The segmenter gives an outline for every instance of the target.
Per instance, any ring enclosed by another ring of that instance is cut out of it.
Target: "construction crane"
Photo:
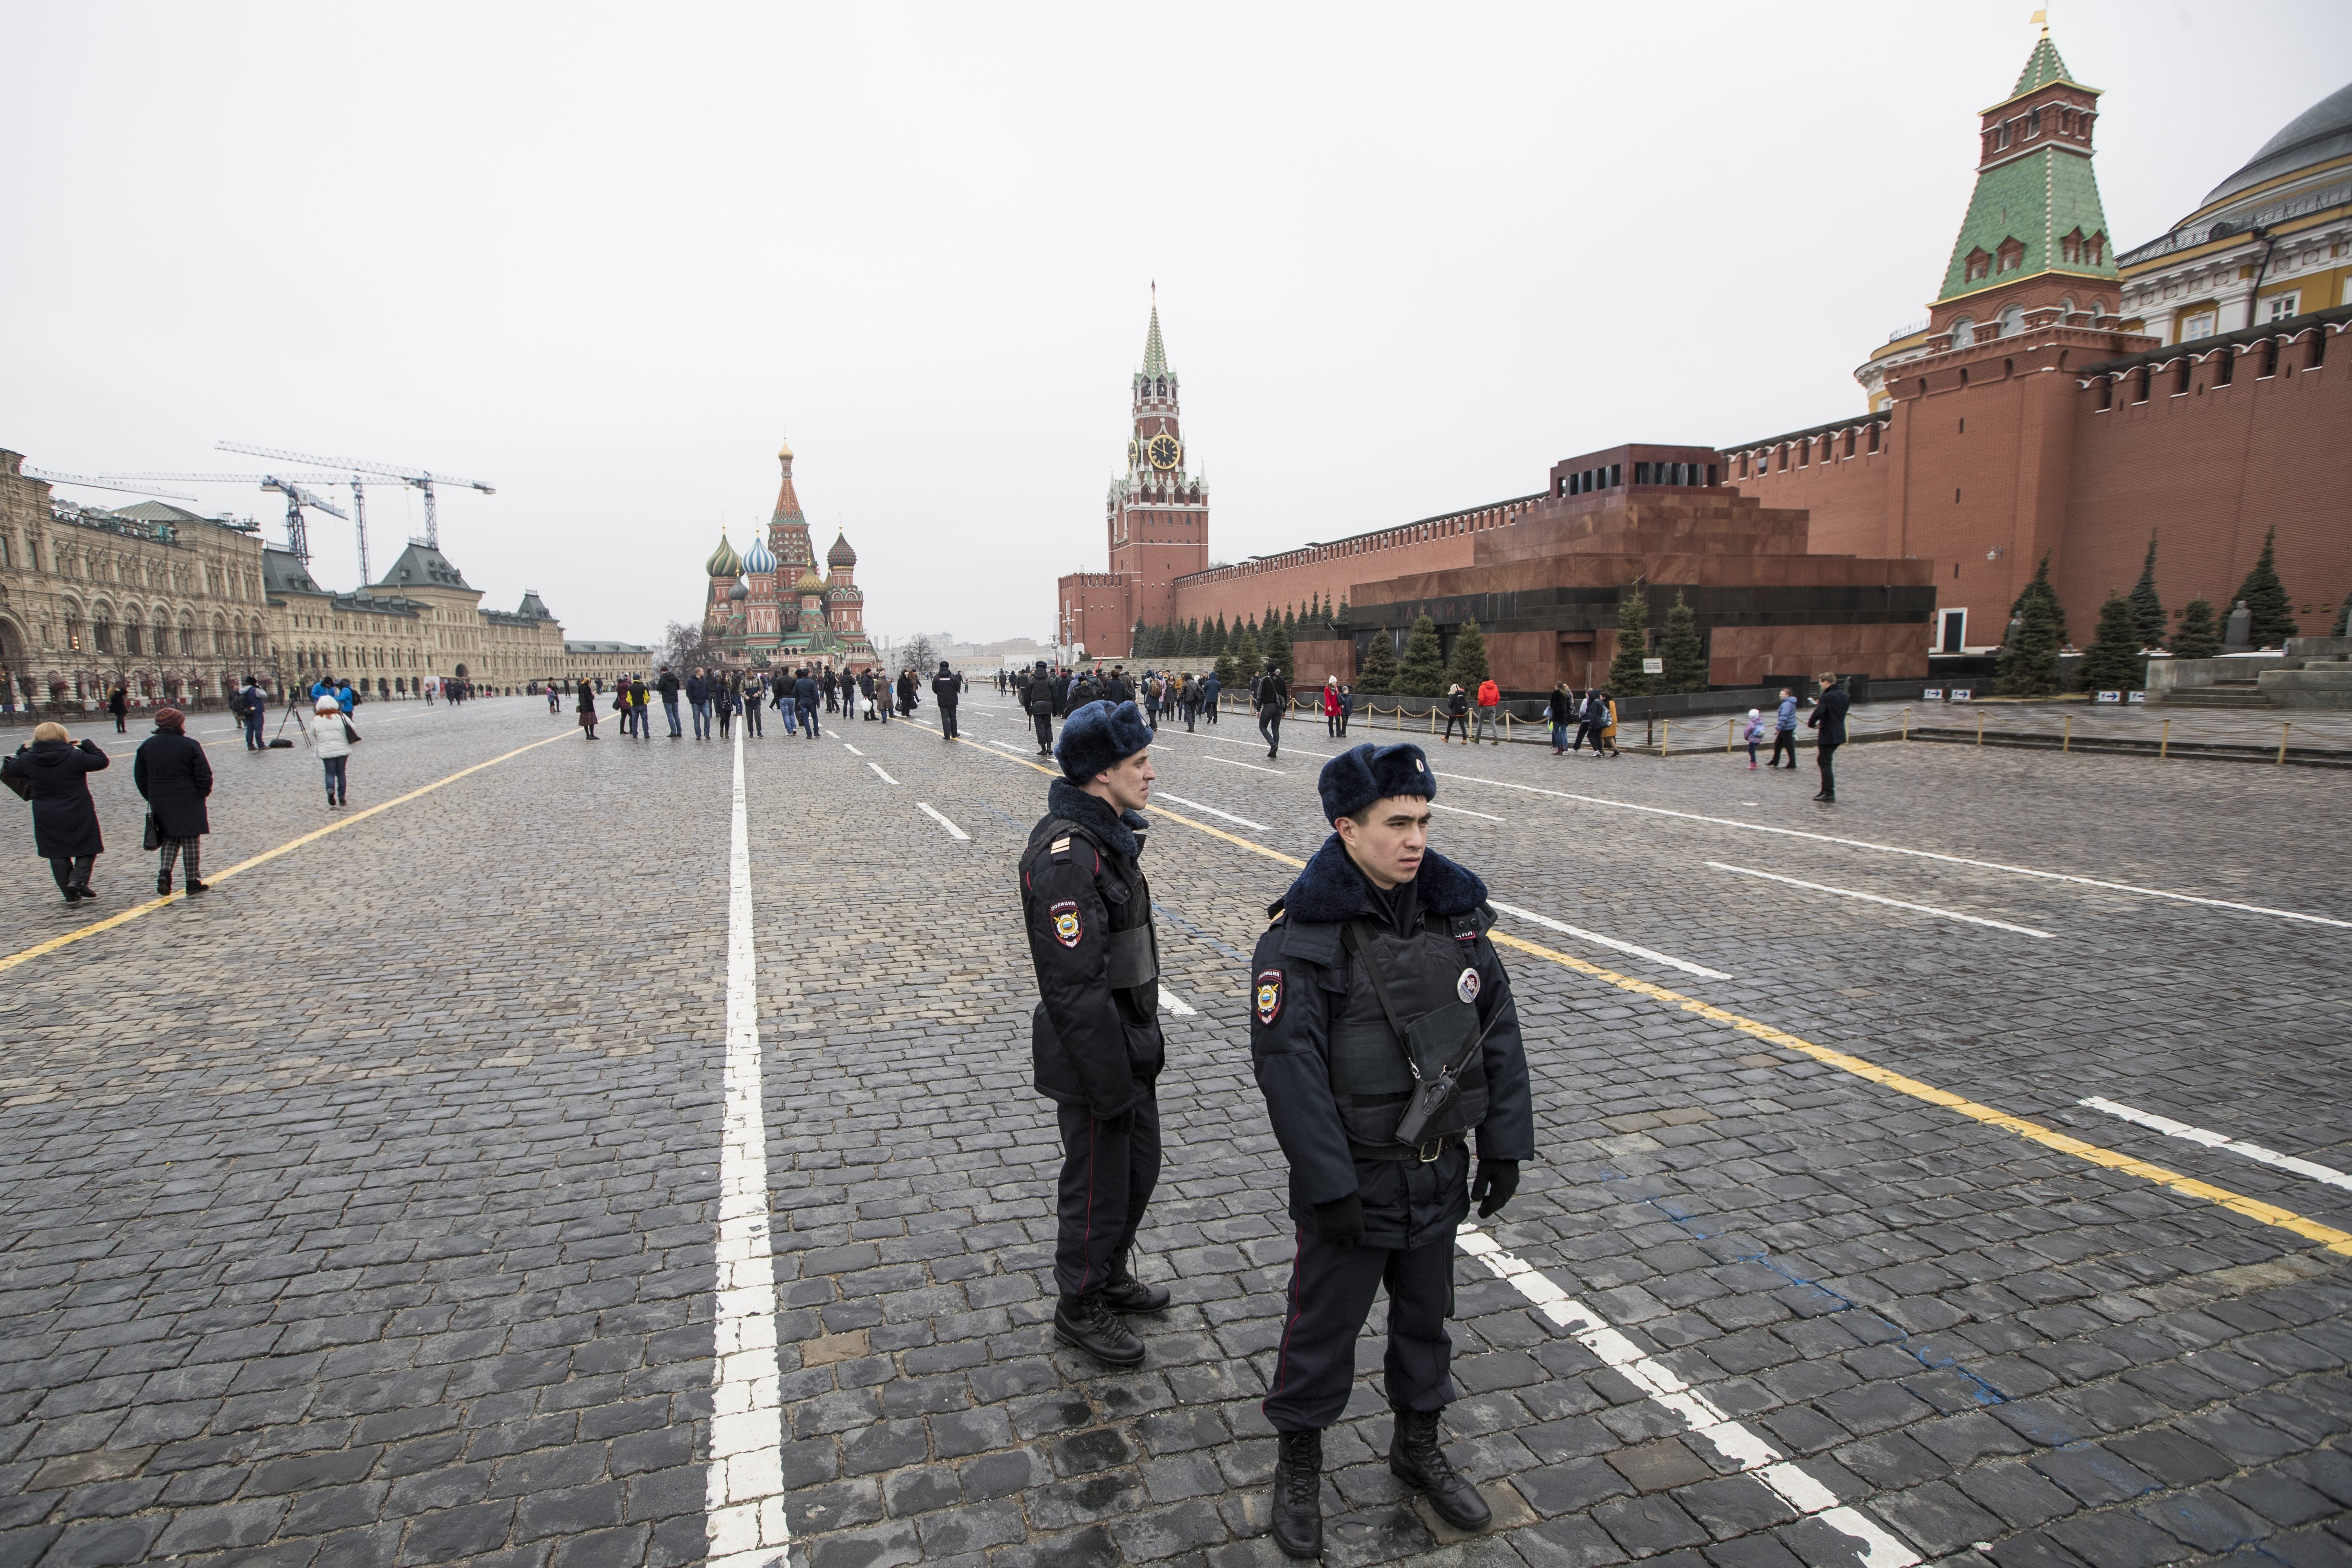
[[[422,490],[425,501],[427,546],[438,549],[436,485],[449,485],[468,487],[487,495],[497,493],[491,484],[416,468],[362,460],[342,460],[224,441],[216,443],[216,450],[251,455],[348,471],[355,475],[376,475],[399,480]]]
[[[105,489],[177,500],[196,501],[196,497],[158,488],[149,485],[122,482],[142,477],[163,477],[159,476],[88,476],[53,472],[27,465],[21,470],[24,476],[49,483]]]
[[[142,473],[109,476],[111,480],[162,480],[176,482],[257,484],[266,489],[282,489],[279,480],[303,486],[350,486],[352,491],[361,582],[363,588],[373,580],[364,508],[365,486],[370,481],[361,475],[290,473],[274,474]],[[346,515],[322,502],[313,502],[339,517]],[[305,532],[305,549],[299,552],[308,562],[307,536]]]

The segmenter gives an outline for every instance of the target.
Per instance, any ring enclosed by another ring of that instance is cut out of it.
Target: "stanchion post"
[[[1984,730],[1985,716],[1983,711],[1979,710],[1979,724],[1977,729],[1976,745],[1980,747],[1982,744]]]
[[[2283,723],[2282,737],[2275,760],[2277,765],[2283,765],[2285,756],[2292,727],[2291,723]]]
[[[2072,716],[2069,714],[2064,716],[2062,738],[2062,753],[2071,751],[2071,732]]]
[[[1734,754],[1738,719],[1734,718],[1727,721],[1727,755]]]
[[[1907,705],[1902,709],[1902,738],[1906,744],[1909,720],[1911,715],[1911,711]]]
[[[1660,756],[1664,756],[1670,748],[1671,736],[1671,718],[1664,720],[1664,737],[1661,744]]]
[[[2168,717],[2162,721],[2159,748],[2159,759],[2166,759],[2168,754],[2168,733],[2170,721]]]

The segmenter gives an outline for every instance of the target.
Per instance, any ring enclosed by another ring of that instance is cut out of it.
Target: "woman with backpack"
[[[333,695],[322,695],[316,700],[314,719],[308,733],[323,765],[328,809],[332,810],[347,803],[347,765],[350,753],[360,738]]]
[[[1750,708],[1744,736],[1748,756],[1748,770],[1758,769],[1757,752],[1766,732],[1760,709]]]
[[[1463,737],[1462,744],[1470,745],[1468,719],[1469,701],[1465,689],[1458,683],[1452,685],[1444,699],[1446,722],[1441,743],[1452,742],[1457,725],[1461,727]]]

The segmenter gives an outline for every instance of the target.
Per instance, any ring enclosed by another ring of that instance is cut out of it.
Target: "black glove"
[[[1471,1197],[1478,1203],[1477,1214],[1480,1218],[1489,1218],[1506,1206],[1516,1193],[1519,1176],[1518,1162],[1513,1161],[1479,1158],[1472,1186]]]
[[[1342,1198],[1313,1206],[1315,1233],[1318,1239],[1331,1244],[1350,1247],[1360,1245],[1364,1235],[1364,1219],[1360,1194],[1352,1192]]]

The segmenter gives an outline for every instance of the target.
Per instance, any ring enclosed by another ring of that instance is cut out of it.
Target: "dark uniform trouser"
[[[1384,1375],[1391,1407],[1435,1411],[1453,1401],[1456,1394],[1449,1375],[1451,1347],[1444,1325],[1453,1307],[1453,1231],[1411,1250],[1341,1246],[1321,1240],[1309,1231],[1299,1231],[1278,1361],[1262,1411],[1277,1431],[1318,1430],[1334,1425],[1344,1413],[1355,1377],[1355,1345],[1379,1286],[1386,1285],[1390,1300]]]
[[[1058,1234],[1055,1264],[1056,1288],[1064,1295],[1080,1295],[1101,1290],[1108,1282],[1111,1260],[1131,1246],[1156,1184],[1161,1159],[1160,1127],[1155,1094],[1148,1090],[1129,1109],[1108,1120],[1095,1118],[1085,1105],[1059,1104],[1057,1110],[1066,1157],[1058,1186]]]
[[[944,737],[952,739],[958,737],[957,718],[957,706],[950,703],[940,706],[940,725]]]
[[[1835,786],[1833,768],[1833,753],[1843,742],[1822,740],[1816,746],[1821,794],[1834,799]],[[1792,753],[1791,767],[1794,760]]]
[[[1050,750],[1052,744],[1051,715],[1047,713],[1036,713],[1033,716],[1040,749]]]

